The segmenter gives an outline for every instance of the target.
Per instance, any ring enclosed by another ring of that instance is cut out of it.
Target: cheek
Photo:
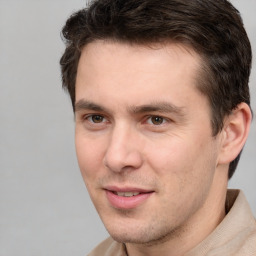
[[[150,166],[154,171],[157,176],[160,177],[163,183],[163,187],[169,186],[171,185],[175,191],[182,191],[187,190],[191,187],[197,188],[200,184],[202,179],[211,179],[214,172],[214,166],[216,157],[210,142],[201,138],[201,143],[196,142],[196,140],[190,140],[174,139],[174,137],[171,141],[167,140],[159,146],[152,147],[147,150],[148,158],[148,162]]]
[[[186,165],[186,157],[189,153],[189,149],[187,143],[185,143],[181,141],[173,139],[169,140],[165,139],[167,140],[162,141],[160,144],[156,143],[150,147],[147,148],[147,153],[146,153],[148,161],[150,165],[155,171],[159,175],[172,175],[181,172],[184,168],[185,163]]]
[[[178,196],[179,198],[185,186],[185,180],[189,180],[188,176],[189,174],[189,166],[186,161],[184,157],[187,155],[188,151],[184,144],[174,143],[174,141],[171,142],[166,140],[167,141],[159,146],[151,147],[146,154],[147,154],[147,160],[149,167],[154,173],[159,183],[159,193],[166,196],[162,197],[162,205],[170,205],[170,198],[172,199],[171,201],[175,204]]]
[[[75,141],[77,158],[80,169],[80,170],[85,181],[92,179],[95,177],[100,169],[101,165],[103,161],[103,155],[102,148],[97,142],[96,144],[96,140],[92,140],[85,138],[82,136],[76,135]]]

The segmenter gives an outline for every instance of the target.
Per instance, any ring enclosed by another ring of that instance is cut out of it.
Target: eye
[[[89,115],[91,116],[87,116],[86,118],[89,122],[93,123],[97,123],[95,124],[100,123],[106,122],[106,120],[103,116],[99,115]]]
[[[149,124],[156,125],[160,125],[166,122],[166,119],[160,116],[152,116],[150,117],[149,117],[147,121]]]

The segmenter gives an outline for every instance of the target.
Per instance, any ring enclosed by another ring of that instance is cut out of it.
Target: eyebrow
[[[138,114],[148,112],[152,112],[169,113],[174,113],[183,116],[185,115],[184,109],[183,107],[179,107],[171,103],[167,102],[154,102],[149,104],[138,106],[134,106],[130,107],[130,111],[133,113]]]
[[[107,110],[103,107],[99,105],[89,101],[87,101],[83,99],[79,100],[79,101],[75,103],[75,112],[78,112],[82,110],[90,110],[102,112],[106,111]]]
[[[163,101],[159,102],[153,102],[148,104],[137,106],[130,106],[128,107],[128,111],[133,114],[141,114],[150,112],[169,113],[173,113],[181,116],[185,116],[185,114],[184,107],[180,107],[168,102]],[[89,110],[103,112],[111,112],[108,109],[100,105],[86,100],[82,99],[75,103],[75,112],[78,112],[84,110]]]

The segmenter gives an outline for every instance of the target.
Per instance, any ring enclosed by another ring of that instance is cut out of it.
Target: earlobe
[[[220,153],[219,158],[219,164],[228,164],[235,159],[242,149],[245,143],[248,136],[252,117],[251,111],[249,106],[245,103],[240,103],[225,120],[224,127],[222,133],[222,141]]]

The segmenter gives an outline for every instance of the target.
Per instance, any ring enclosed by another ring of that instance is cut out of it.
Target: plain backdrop
[[[60,36],[61,29],[69,15],[79,9],[85,7],[86,1],[78,0],[5,0],[0,0],[0,256],[38,256],[42,255],[55,256],[85,255],[103,239],[108,236],[91,203],[82,179],[76,160],[74,144],[74,126],[72,109],[68,95],[62,91],[59,64],[59,59],[64,49]],[[256,123],[254,118],[250,135],[237,171],[230,183],[230,187],[241,188],[245,193],[256,216]],[[254,54],[256,51],[256,0],[233,0],[234,5],[240,10],[251,41]],[[252,96],[252,106],[256,114],[256,63],[255,59],[250,83]]]

